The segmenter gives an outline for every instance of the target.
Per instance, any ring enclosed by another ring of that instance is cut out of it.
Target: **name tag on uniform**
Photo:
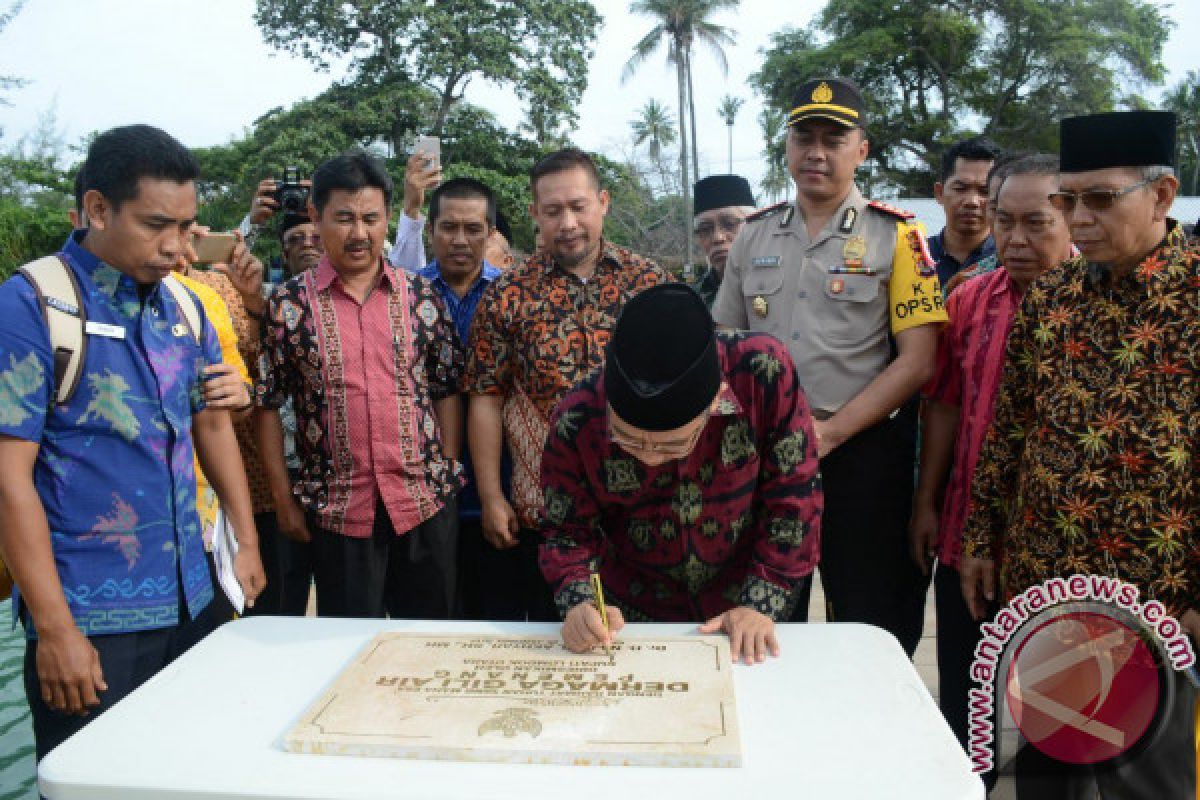
[[[752,266],[759,267],[776,267],[781,265],[781,256],[766,256],[764,257],[756,257],[751,260]]]
[[[89,320],[85,325],[85,330],[86,334],[116,339],[125,339],[126,332],[124,327],[116,325],[107,324]]]

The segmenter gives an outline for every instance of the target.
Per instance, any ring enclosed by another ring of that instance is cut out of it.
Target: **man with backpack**
[[[170,276],[195,219],[197,163],[185,147],[161,130],[138,124],[109,131],[94,139],[84,166],[83,205],[90,227],[74,232],[59,255],[30,264],[0,287],[0,547],[16,585],[14,607],[29,640],[24,671],[39,760],[93,717],[122,699],[197,641],[205,631],[196,618],[214,597],[196,511],[193,446],[242,544],[234,569],[250,603],[264,585],[246,479],[228,413],[209,407],[220,402],[206,380],[221,359],[215,336],[195,297]]]

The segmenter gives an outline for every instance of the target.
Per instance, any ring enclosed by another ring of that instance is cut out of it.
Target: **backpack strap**
[[[200,345],[202,328],[200,313],[193,296],[181,282],[172,275],[162,279],[162,286],[171,293],[194,340]]]
[[[79,285],[72,270],[60,256],[47,256],[22,266],[18,270],[34,288],[47,325],[53,356],[54,380],[55,390],[51,400],[51,406],[68,403],[79,383],[86,355],[86,314]]]

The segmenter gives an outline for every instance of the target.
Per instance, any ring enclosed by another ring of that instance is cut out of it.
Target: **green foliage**
[[[574,125],[577,105],[587,82],[587,63],[601,18],[588,0],[440,0],[430,3],[407,0],[379,0],[369,3],[330,3],[325,0],[256,0],[255,20],[268,44],[306,58],[322,69],[329,69],[336,58],[351,57],[350,76],[356,82],[383,85],[411,83],[433,92],[437,99],[434,112],[420,128],[439,136],[453,108],[461,102],[467,84],[477,77],[502,86],[511,86],[529,108],[530,120],[540,142],[552,138],[560,127]]]
[[[1161,53],[1171,24],[1149,0],[910,0],[904,3],[880,3],[875,0],[830,0],[810,28],[775,33],[760,71],[751,79],[773,106],[791,108],[799,85],[816,74],[851,76],[862,86],[868,102],[873,155],[879,178],[903,193],[930,195],[935,165],[945,145],[970,132],[985,132],[1006,148],[1053,150],[1057,145],[1057,120],[1069,115],[1134,105],[1142,87],[1162,81]]]
[[[1165,107],[1176,112],[1178,116],[1177,141],[1178,152],[1176,172],[1181,183],[1181,193],[1193,196],[1200,194],[1200,71],[1193,70],[1188,72],[1185,78],[1167,92],[1163,102]]]
[[[69,234],[71,229],[67,214],[70,202],[65,195],[57,198],[45,197],[40,203],[27,205],[10,198],[0,198],[0,280],[7,279],[18,266],[59,250]]]

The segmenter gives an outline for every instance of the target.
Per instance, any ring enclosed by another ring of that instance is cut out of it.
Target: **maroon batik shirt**
[[[542,464],[545,503],[540,564],[562,614],[580,602],[592,601],[589,573],[599,570],[608,602],[620,608],[628,619],[640,621],[694,621],[707,619],[736,606],[748,606],[778,621],[790,615],[797,583],[813,571],[819,556],[819,533],[823,501],[810,408],[787,350],[778,340],[764,334],[718,333],[718,347],[724,378],[717,406],[689,456],[650,468],[610,441],[603,383],[599,371],[583,381],[556,409]]]

